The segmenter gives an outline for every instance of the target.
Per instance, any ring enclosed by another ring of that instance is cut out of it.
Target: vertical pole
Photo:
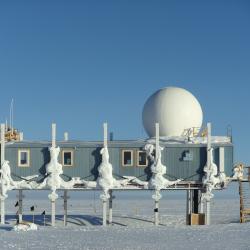
[[[159,123],[157,123],[155,124],[156,134],[156,150],[155,148],[156,152],[156,161],[158,159],[159,155],[159,149],[160,151],[159,146]]]
[[[157,225],[158,227],[159,223],[159,201],[157,198],[155,201],[155,207],[154,211],[155,219],[155,225]]]
[[[55,199],[51,199],[51,225],[54,226],[55,226]]]
[[[108,133],[108,129],[107,125],[108,127],[107,123],[105,123],[103,124],[104,134],[104,147],[107,147],[107,140]]]
[[[186,224],[189,225],[191,224],[191,211],[190,202],[191,194],[190,189],[187,190],[186,205]]]
[[[107,222],[107,200],[103,199],[103,226],[106,226]]]
[[[210,201],[206,201],[206,225],[210,225]]]
[[[18,190],[18,209],[19,223],[23,222],[22,221],[22,216],[23,210],[22,212],[23,208],[23,195],[22,190]]]
[[[5,160],[5,124],[1,124],[1,169],[2,167],[2,166]],[[1,224],[5,224],[5,197],[3,195],[3,182],[2,173],[1,175],[1,195],[0,199],[1,203]]]
[[[155,127],[156,131],[155,136],[155,158],[157,162],[159,158],[160,149],[159,142],[159,123],[155,123]],[[160,190],[155,190],[155,197],[156,195],[155,202],[155,206],[154,213],[155,221],[155,225],[159,225],[159,198],[157,197],[160,197]]]
[[[199,214],[199,191],[200,190],[197,189],[193,190],[193,212],[197,214],[198,212]]]
[[[224,147],[220,147],[219,150],[219,172],[222,173],[224,172],[225,164],[224,159],[225,161],[225,154]]]
[[[5,124],[1,124],[1,165],[4,163],[5,159]]]
[[[211,123],[208,123],[207,126],[207,164],[208,168],[211,168],[211,153],[210,155],[211,149]]]
[[[211,167],[211,163],[212,165],[211,160],[211,123],[208,123],[207,126],[207,132],[208,130],[207,135],[207,165],[210,170]],[[207,200],[206,203],[206,225],[210,225],[210,201]]]
[[[109,201],[109,224],[112,225],[112,201],[113,197],[112,190],[109,191],[110,196]]]
[[[56,124],[54,123],[52,123],[52,147],[56,147]]]
[[[68,200],[67,194],[67,190],[64,190],[64,226],[68,225],[67,224],[67,198]]]
[[[204,213],[204,204],[202,200],[200,203],[200,213]]]
[[[64,135],[64,141],[68,141],[69,137],[68,136],[68,132],[65,132]]]

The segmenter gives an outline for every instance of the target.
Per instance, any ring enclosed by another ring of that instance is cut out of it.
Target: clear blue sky
[[[68,131],[72,139],[102,139],[102,122],[107,121],[116,138],[125,139],[145,137],[141,121],[141,111],[146,98],[158,89],[169,85],[183,87],[192,92],[199,100],[203,108],[204,122],[211,121],[213,125],[213,134],[224,135],[228,124],[232,124],[235,147],[235,161],[250,162],[250,1],[244,0],[184,1],[148,1],[144,0],[84,1],[64,1],[60,0],[22,1],[3,0],[0,4],[0,83],[1,89],[0,108],[0,118],[3,122],[8,117],[10,100],[15,98],[15,125],[19,130],[23,130],[26,139],[48,139],[50,135],[50,122],[55,121],[58,126],[58,137],[62,138],[63,132]]]

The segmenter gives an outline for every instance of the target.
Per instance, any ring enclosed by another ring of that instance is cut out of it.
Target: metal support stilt
[[[103,200],[103,221],[102,225],[105,226],[106,226],[107,222],[107,200]]]
[[[68,200],[67,194],[67,190],[64,190],[64,226],[68,225],[67,224],[67,198]]]
[[[189,225],[190,223],[191,208],[190,204],[191,196],[191,190],[189,189],[187,190],[186,205],[186,225]]]
[[[206,225],[210,225],[210,201],[207,201],[206,204]]]
[[[199,213],[199,190],[193,190],[193,212],[197,214]]]
[[[112,211],[113,213],[112,208],[112,203],[113,199],[112,190],[109,191],[110,196],[109,201],[109,225],[112,225]]]
[[[2,173],[1,175],[1,191],[0,195],[1,211],[1,224],[5,224],[5,198],[7,197],[4,197],[3,192],[4,187],[3,186],[3,182]],[[1,124],[1,168],[5,160],[5,124]]]
[[[5,224],[5,197],[0,196],[2,197],[0,197],[1,205],[1,224]]]
[[[22,222],[23,208],[23,194],[22,190],[18,190],[18,213],[19,223]]]
[[[55,226],[55,199],[51,199],[51,225],[54,226]]]
[[[159,224],[159,200],[155,200],[155,205],[154,214],[155,220],[154,221],[155,223],[154,224],[158,226]]]

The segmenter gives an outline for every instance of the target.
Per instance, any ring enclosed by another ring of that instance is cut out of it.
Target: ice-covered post
[[[155,206],[154,213],[155,221],[155,225],[159,225],[159,210],[160,190],[155,190]],[[155,124],[156,134],[156,139],[155,137],[156,142],[155,145],[156,143],[155,150],[155,158],[157,162],[159,159],[160,148],[159,143],[159,123],[157,123]]]
[[[68,136],[68,132],[64,132],[64,141],[68,141],[69,137]]]
[[[67,194],[67,190],[64,190],[64,197],[63,195],[64,201],[64,226],[68,225],[67,224],[67,201],[68,197]]]
[[[103,200],[103,226],[106,226],[107,220],[107,199],[103,199],[102,202]],[[104,148],[107,148],[107,140],[108,132],[107,123],[105,123],[103,124],[104,134]]]
[[[211,146],[211,123],[208,123],[207,126],[207,165],[208,169],[211,169],[211,163],[212,165],[211,158],[211,153],[210,153],[212,149]],[[210,199],[206,199],[206,225],[210,225]]]
[[[191,194],[190,185],[187,191],[186,206],[186,224],[189,225],[190,223],[191,207],[190,201],[191,199]]]
[[[1,173],[1,194],[0,198],[1,204],[1,224],[5,224],[5,196],[3,194],[3,176]],[[5,124],[1,124],[1,169],[5,159]]]
[[[109,219],[108,217],[109,221],[108,221],[111,226],[112,222],[112,202],[113,196],[112,198],[113,194],[112,196],[112,190],[110,190],[109,193],[110,196],[109,201]]]
[[[19,223],[22,222],[23,205],[23,194],[22,190],[18,190],[18,211]]]
[[[56,205],[55,203],[56,197],[54,197],[53,193],[50,197],[51,201],[51,225],[54,226],[55,226],[55,209]],[[55,148],[56,146],[56,124],[54,123],[52,123],[52,148]]]
[[[52,147],[55,148],[56,146],[56,124],[54,123],[52,123]]]

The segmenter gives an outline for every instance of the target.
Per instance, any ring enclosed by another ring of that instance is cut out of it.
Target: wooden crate
[[[191,215],[189,215],[189,225],[205,225],[205,214],[203,213],[191,213]]]

